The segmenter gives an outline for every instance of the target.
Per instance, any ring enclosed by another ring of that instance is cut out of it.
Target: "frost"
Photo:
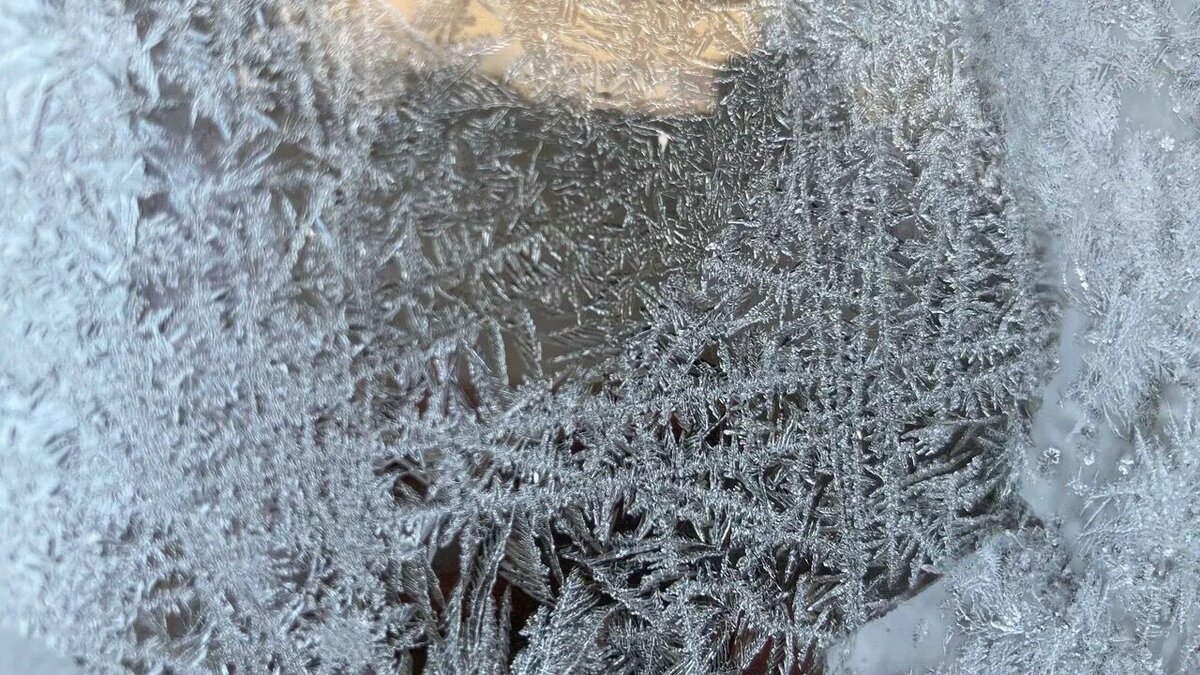
[[[992,88],[1024,103],[1000,108],[1010,139],[1008,173],[1022,178],[1012,189],[1061,244],[1057,264],[1075,271],[1076,284],[1068,283],[1061,341],[1062,367],[1047,387],[1033,427],[1036,442],[1061,449],[1058,471],[1040,477],[1029,471],[1020,480],[1032,511],[1046,526],[1042,533],[1029,526],[1015,539],[997,538],[983,549],[1006,562],[992,566],[986,557],[968,561],[950,579],[960,617],[945,671],[969,673],[1090,672],[1186,673],[1200,669],[1197,621],[1197,511],[1191,504],[1196,488],[1196,439],[1197,277],[1191,261],[1199,251],[1195,184],[1176,177],[1195,174],[1199,158],[1194,130],[1198,83],[1183,64],[1195,62],[1196,6],[1187,2],[1118,6],[1114,3],[1050,2],[1039,6],[1018,4],[978,16],[990,53]],[[1017,46],[1039,39],[1054,47],[1035,54]],[[1096,119],[1114,119],[1111,125],[1095,126]]]
[[[44,641],[91,672],[788,673],[879,665],[894,641],[915,668],[970,672],[1194,671],[1196,547],[1194,420],[1196,345],[1194,138],[1193,34],[1172,24],[1166,5],[1127,11],[1021,1],[967,11],[958,1],[658,3],[635,8],[611,0],[472,2],[377,0],[17,0],[0,8],[0,194],[8,208],[0,243],[0,624]]]

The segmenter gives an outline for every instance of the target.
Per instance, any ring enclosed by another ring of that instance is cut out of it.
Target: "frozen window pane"
[[[917,2],[526,0],[15,0],[0,9],[0,199],[0,593],[0,626],[94,672],[467,673],[1179,672],[1198,670],[1195,419],[1198,352],[1197,13],[1189,3]]]

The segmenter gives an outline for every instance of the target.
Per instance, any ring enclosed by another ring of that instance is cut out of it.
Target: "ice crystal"
[[[853,667],[878,622],[905,616],[903,654],[933,640],[919,667],[960,672],[1187,672],[1197,667],[1194,421],[1196,192],[1194,20],[1166,2],[1139,9],[1022,1],[972,9],[952,0],[622,3],[615,0],[14,0],[0,9],[0,192],[7,207],[0,257],[0,625],[39,638],[92,672],[555,673],[794,673]]]

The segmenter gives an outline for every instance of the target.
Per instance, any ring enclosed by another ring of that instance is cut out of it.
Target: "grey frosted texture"
[[[0,672],[21,673],[635,674],[1200,673],[1200,221],[1200,7],[1185,0],[722,0],[5,0],[0,7]]]

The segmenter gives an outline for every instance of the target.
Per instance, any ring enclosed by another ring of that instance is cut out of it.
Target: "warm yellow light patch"
[[[729,0],[722,2],[635,0],[376,0],[388,4],[400,29],[397,33],[398,49],[410,55],[410,67],[433,67],[447,63],[468,64],[478,72],[531,98],[548,97],[572,98],[595,108],[609,107],[660,113],[708,111],[714,102],[715,76],[731,58],[748,53],[756,45],[762,12],[756,0]]]

